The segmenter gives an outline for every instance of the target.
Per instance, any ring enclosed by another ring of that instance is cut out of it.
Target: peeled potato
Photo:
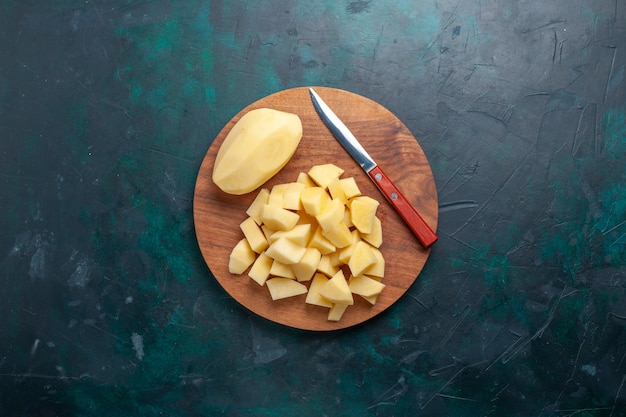
[[[301,120],[297,115],[267,108],[260,108],[248,112],[236,123],[226,137],[219,149],[215,161],[212,177],[214,183],[222,190],[227,193],[237,195],[245,194],[258,188],[282,169],[292,157],[298,146],[302,136],[302,127]]]

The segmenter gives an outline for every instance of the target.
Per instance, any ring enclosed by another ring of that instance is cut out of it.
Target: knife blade
[[[360,166],[398,213],[422,245],[427,249],[439,239],[435,233],[401,192],[367,152],[351,132],[339,118],[312,88],[309,88],[312,102],[315,109],[322,120],[337,140]]]

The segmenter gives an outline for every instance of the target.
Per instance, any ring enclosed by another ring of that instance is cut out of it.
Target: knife
[[[360,166],[402,218],[424,247],[428,248],[438,240],[437,236],[422,218],[411,204],[370,156],[350,131],[338,117],[313,89],[309,87],[309,90],[314,107],[322,120],[337,140]]]

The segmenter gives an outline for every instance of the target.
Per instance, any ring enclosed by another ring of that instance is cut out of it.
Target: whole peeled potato
[[[238,195],[245,194],[258,188],[282,169],[292,157],[298,146],[302,136],[302,126],[300,118],[294,114],[267,108],[261,108],[247,112],[233,127],[226,137],[219,149],[215,161],[212,177],[214,183],[226,193]]]

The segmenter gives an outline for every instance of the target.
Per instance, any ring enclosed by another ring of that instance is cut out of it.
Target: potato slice
[[[358,186],[354,177],[348,177],[346,178],[342,178],[338,180],[343,190],[343,192],[347,199],[349,200],[355,197],[362,196],[361,191]]]
[[[330,308],[331,308],[333,304],[322,296],[321,297],[320,292],[321,288],[330,280],[326,276],[320,273],[316,273],[311,282],[307,295],[305,302],[309,304]]]
[[[312,248],[306,248],[306,252],[298,263],[291,265],[291,268],[297,280],[301,282],[311,280],[318,268],[321,258],[321,254],[318,249]]]
[[[353,228],[354,226],[352,222],[351,217],[350,211],[348,206],[346,206],[346,209],[344,213],[344,217],[343,221],[346,225],[349,228]]]
[[[267,241],[271,244],[274,240],[272,237],[275,232],[274,230],[270,229],[267,225],[263,224],[261,225],[261,229]]]
[[[322,228],[318,226],[313,235],[308,245],[310,247],[318,249],[322,255],[329,254],[335,252],[336,248],[323,234]]]
[[[333,262],[331,254],[322,255],[319,263],[317,269],[319,272],[324,274],[329,277],[334,276],[341,268]]]
[[[327,255],[328,258],[331,265],[336,267],[340,267],[345,264],[345,263],[340,260],[339,257],[339,253],[336,251]]]
[[[267,188],[262,188],[257,194],[254,200],[246,211],[246,213],[248,216],[253,218],[258,225],[262,225],[261,214],[262,206],[268,203],[270,192]]]
[[[303,172],[300,172],[297,178],[296,182],[304,184],[306,188],[316,186],[315,182],[309,177],[307,173]]]
[[[354,248],[357,242],[361,241],[361,236],[357,229],[351,231],[351,242],[348,246],[341,248],[337,255],[340,262],[347,265],[352,255]]]
[[[383,242],[382,227],[382,223],[378,217],[374,217],[374,221],[371,233],[365,233],[361,234],[361,238],[373,246],[377,248],[381,246]]]
[[[347,309],[349,305],[347,304],[333,304],[329,311],[327,319],[330,321],[335,321],[335,322],[339,321]]]
[[[330,197],[326,190],[321,187],[316,186],[314,187],[310,187],[303,189],[300,195],[301,203],[305,211],[310,215],[315,216],[319,214],[327,202],[330,201]]]
[[[252,250],[257,253],[260,253],[269,247],[269,244],[264,234],[259,226],[256,222],[252,217],[249,217],[241,223],[240,227]]]
[[[298,263],[302,258],[306,252],[306,248],[297,245],[291,241],[285,238],[280,238],[272,243],[266,251],[265,250],[266,255],[273,259],[288,265]]]
[[[333,227],[327,230],[322,230],[322,234],[332,243],[335,248],[344,248],[352,244],[352,235],[350,230],[342,220]]]
[[[379,202],[368,196],[360,196],[350,200],[350,209],[352,224],[362,233],[372,233],[374,225],[374,219],[376,216],[377,209],[379,205]]]
[[[321,227],[325,232],[333,228],[339,223],[343,221],[345,209],[345,205],[339,200],[332,199],[324,205],[318,215],[314,216]]]
[[[307,293],[307,287],[297,281],[287,278],[276,277],[278,278],[272,278],[266,281],[266,284],[269,290],[272,299],[277,300],[300,295]]]
[[[348,263],[352,275],[357,276],[362,275],[364,271],[376,263],[377,257],[371,245],[363,241],[358,241],[354,246],[352,254]]]
[[[297,224],[299,217],[297,213],[290,211],[278,206],[269,204],[262,205],[261,216],[261,221],[271,229],[275,231],[281,230],[285,231],[293,228]]]
[[[325,164],[317,165],[313,166],[308,172],[309,177],[317,184],[323,188],[327,188],[328,184],[336,178],[340,177],[344,172],[344,170],[331,163]]]
[[[363,275],[356,277],[351,277],[349,280],[349,287],[352,293],[365,297],[369,297],[380,294],[385,287],[386,286],[382,283],[365,275]]]
[[[353,296],[343,273],[340,269],[320,290],[320,295],[333,303],[352,305],[354,302]]]
[[[303,208],[302,203],[300,198],[302,190],[306,188],[305,184],[297,182],[289,183],[283,195],[283,202],[282,204],[283,208],[290,210],[299,210]]]
[[[282,230],[274,232],[271,237],[270,243],[275,241],[282,237],[283,237],[295,243],[300,246],[305,247],[308,243],[311,237],[311,224],[296,224],[292,229],[285,231]]]
[[[256,258],[256,253],[253,251],[248,242],[247,239],[243,238],[237,243],[231,252],[229,259],[229,273],[238,275],[241,274],[251,265],[252,265]]]
[[[269,257],[263,252],[259,254],[259,255],[254,262],[248,273],[248,276],[260,285],[263,286],[270,275],[271,268],[274,260]]]
[[[364,299],[372,305],[375,305],[377,301],[378,295],[377,293],[377,295],[369,296],[362,296],[363,300]]]
[[[348,198],[345,193],[343,187],[341,186],[340,179],[337,177],[332,180],[328,185],[328,191],[333,199],[340,200],[345,206],[348,202]]]
[[[364,270],[362,274],[372,277],[379,278],[383,278],[385,274],[385,260],[383,256],[381,251],[377,248],[371,247],[372,252],[376,258],[376,260],[374,264]]]
[[[287,265],[274,259],[272,265],[270,269],[270,275],[278,277],[288,278],[291,279],[295,279],[294,273],[290,265]]]
[[[289,183],[283,183],[281,184],[277,184],[273,186],[271,190],[269,195],[267,204],[278,207],[285,208],[283,204],[284,204],[284,196],[289,186]]]
[[[313,231],[317,226],[317,222],[314,216],[310,215],[306,211],[302,210],[299,210],[295,212],[299,215],[299,219],[297,224],[306,224],[311,225],[311,230]]]

